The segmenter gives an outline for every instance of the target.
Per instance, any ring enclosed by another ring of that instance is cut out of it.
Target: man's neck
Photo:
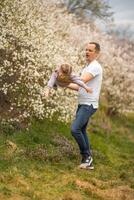
[[[91,60],[93,61],[87,61],[87,64],[89,64],[96,60],[96,59]]]

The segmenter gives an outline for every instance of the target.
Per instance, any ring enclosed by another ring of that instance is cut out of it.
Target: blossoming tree
[[[0,26],[1,30],[0,39],[0,53],[1,57],[0,66],[0,102],[1,120],[12,121],[17,121],[21,122],[34,116],[40,118],[47,117],[52,118],[53,114],[57,114],[59,120],[68,121],[73,115],[76,103],[77,93],[59,88],[55,93],[55,90],[50,98],[45,98],[44,93],[50,75],[54,68],[58,65],[66,62],[72,65],[75,72],[79,72],[81,68],[85,63],[84,54],[84,50],[85,44],[89,41],[96,41],[100,43],[102,51],[100,58],[99,58],[104,68],[104,76],[102,97],[103,96],[108,100],[108,109],[112,112],[110,113],[125,110],[131,110],[133,106],[134,89],[132,88],[133,72],[132,64],[134,59],[133,52],[133,44],[126,43],[123,47],[117,44],[113,38],[103,33],[96,27],[93,28],[88,24],[78,22],[76,18],[72,14],[68,14],[66,8],[61,7],[60,1],[52,0],[19,0],[21,1],[15,0],[10,1],[6,0],[0,4],[1,17],[0,15]]]

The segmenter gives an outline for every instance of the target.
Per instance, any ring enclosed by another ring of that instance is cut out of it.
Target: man
[[[98,107],[98,104],[101,87],[102,79],[102,68],[98,61],[96,60],[100,52],[100,45],[95,42],[91,42],[86,45],[86,57],[87,65],[83,68],[81,76],[81,79],[85,82],[88,87],[92,88],[93,92],[92,93],[88,93],[82,88],[75,84],[71,83],[69,84],[68,88],[78,91],[78,106],[76,114],[76,117],[72,125],[71,130],[72,134],[74,137],[79,147],[82,158],[80,166],[80,168],[90,169],[94,169],[93,164],[93,159],[91,154],[90,145],[86,130],[88,122],[90,118],[96,111]]]

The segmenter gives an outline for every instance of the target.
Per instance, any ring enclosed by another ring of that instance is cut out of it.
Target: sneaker
[[[93,162],[93,158],[91,156],[89,157],[84,161],[83,159],[83,161],[80,165],[79,168],[82,169],[94,169]]]

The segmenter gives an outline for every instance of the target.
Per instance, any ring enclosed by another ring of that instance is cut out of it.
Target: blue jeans
[[[95,113],[97,109],[93,108],[93,106],[91,105],[78,105],[78,107],[76,113],[76,117],[73,123],[71,128],[71,132],[77,143],[79,147],[81,155],[83,156],[81,157],[87,157],[91,155],[90,149],[90,145],[86,130],[90,117]]]

